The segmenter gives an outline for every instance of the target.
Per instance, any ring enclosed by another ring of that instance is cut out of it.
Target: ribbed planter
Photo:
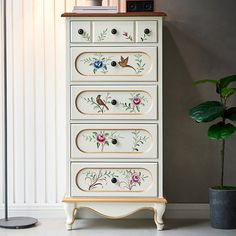
[[[218,229],[236,229],[236,189],[234,190],[223,190],[214,188],[210,188],[209,191],[210,212],[210,214],[211,226]]]

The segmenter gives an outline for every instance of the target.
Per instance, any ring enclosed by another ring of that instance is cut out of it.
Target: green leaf
[[[97,148],[99,148],[100,144],[101,143],[97,142]]]
[[[225,98],[227,98],[232,95],[236,93],[236,88],[222,88],[220,91],[221,96]]]
[[[208,122],[212,121],[217,118],[221,116],[222,112],[224,111],[224,107],[222,103],[217,101],[208,101],[203,103],[202,103],[197,106],[193,108],[189,111],[189,116],[193,119],[198,122]]]
[[[236,107],[234,107],[227,109],[225,112],[224,117],[232,121],[236,121]]]
[[[217,80],[196,80],[198,81],[194,81],[194,85],[196,85],[204,83],[211,83],[216,85],[218,82]]]
[[[227,87],[230,83],[235,82],[236,82],[236,75],[232,75],[225,77],[219,80],[218,85],[219,83],[219,86],[221,89]]]
[[[236,129],[236,127],[229,123],[227,124],[222,123],[224,122],[219,122],[219,123],[212,125],[208,130],[208,135],[209,139],[218,140],[226,139],[234,133]]]

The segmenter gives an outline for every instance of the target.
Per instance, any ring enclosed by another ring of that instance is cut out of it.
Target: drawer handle
[[[112,178],[111,181],[113,183],[117,183],[117,179],[116,178]]]
[[[111,141],[113,145],[117,144],[117,139],[112,139],[112,141]]]
[[[147,27],[144,31],[145,34],[149,34],[150,32],[150,31]]]
[[[111,32],[112,34],[116,34],[117,32],[117,30],[116,29],[112,29]]]
[[[78,34],[82,35],[84,32],[84,30],[83,29],[79,29],[78,32]]]
[[[111,64],[111,66],[115,67],[117,65],[116,61],[112,61]]]
[[[117,102],[114,98],[111,102],[112,105],[116,105],[117,103]]]

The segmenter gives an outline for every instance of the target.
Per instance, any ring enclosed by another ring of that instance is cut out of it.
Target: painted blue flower
[[[103,62],[100,60],[96,60],[94,63],[94,67],[98,69],[102,67],[103,67]]]

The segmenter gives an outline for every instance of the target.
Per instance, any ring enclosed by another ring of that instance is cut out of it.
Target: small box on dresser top
[[[67,17],[67,133],[68,149],[67,153],[68,167],[68,179],[67,194],[63,201],[67,218],[66,223],[67,229],[71,229],[76,216],[76,211],[83,207],[89,208],[109,218],[119,218],[124,217],[142,209],[153,209],[155,222],[158,230],[163,229],[164,224],[162,219],[165,209],[166,201],[163,195],[163,140],[162,69],[162,24],[164,13],[152,12],[150,13],[87,14],[66,13],[61,16]]]

